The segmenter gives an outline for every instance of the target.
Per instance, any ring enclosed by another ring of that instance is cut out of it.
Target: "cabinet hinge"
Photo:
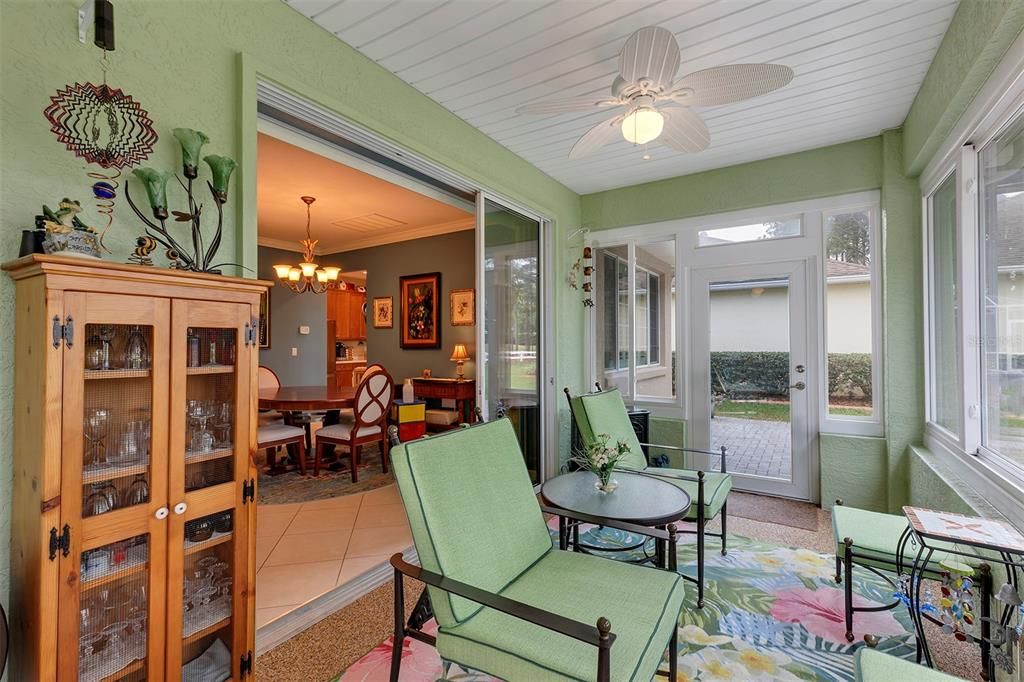
[[[58,348],[63,340],[67,348],[73,347],[74,337],[74,326],[73,319],[69,314],[62,325],[59,316],[54,315],[53,319],[52,330],[54,348]]]
[[[251,320],[248,326],[249,334],[248,343],[253,346],[258,346],[259,340],[259,319],[254,317]]]
[[[251,650],[240,657],[240,665],[239,674],[241,678],[243,678],[252,673],[253,655]]]
[[[251,478],[246,481],[243,481],[243,499],[242,497],[243,504],[247,504],[250,501],[255,501],[255,480]]]
[[[62,556],[67,557],[70,552],[70,526],[65,524],[59,536],[57,528],[51,528],[49,546],[49,560],[54,561],[60,549]]]
[[[243,345],[247,347],[251,345],[251,324],[247,321],[244,326],[243,341]]]

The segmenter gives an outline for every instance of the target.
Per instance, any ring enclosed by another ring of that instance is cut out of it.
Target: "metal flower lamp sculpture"
[[[199,161],[202,148],[210,139],[203,132],[176,127],[172,132],[181,145],[184,181],[172,172],[146,167],[135,168],[131,173],[144,186],[153,218],[149,217],[135,204],[126,186],[125,196],[132,209],[146,225],[146,234],[167,250],[166,254],[173,268],[198,272],[219,273],[222,266],[242,267],[234,262],[214,262],[223,234],[223,205],[228,201],[228,182],[236,166],[235,161],[225,156],[209,155],[202,158],[210,168],[212,179],[207,184],[217,211],[217,225],[212,237],[208,242],[204,237],[201,226],[204,205],[197,200],[193,192],[193,181],[199,177]],[[175,178],[188,195],[188,211],[169,211],[167,196],[167,184],[171,177]],[[188,223],[190,227],[191,248],[169,230],[166,222],[172,214],[175,222]]]

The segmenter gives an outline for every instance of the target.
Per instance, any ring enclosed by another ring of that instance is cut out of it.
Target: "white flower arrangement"
[[[596,475],[599,479],[595,486],[603,492],[611,492],[617,487],[617,483],[611,479],[613,473],[620,461],[629,454],[629,446],[622,440],[617,441],[613,447],[609,445],[610,436],[606,434],[598,434],[595,440],[575,452],[570,461],[576,464],[582,469],[590,471]]]

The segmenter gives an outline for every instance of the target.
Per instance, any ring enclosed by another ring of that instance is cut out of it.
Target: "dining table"
[[[263,410],[275,410],[284,414],[286,423],[303,427],[305,431],[307,452],[312,451],[311,420],[299,418],[305,413],[326,412],[323,425],[328,426],[337,422],[338,410],[354,408],[356,387],[347,386],[341,387],[333,385],[313,385],[291,386],[283,386],[260,388],[258,394],[258,409]]]

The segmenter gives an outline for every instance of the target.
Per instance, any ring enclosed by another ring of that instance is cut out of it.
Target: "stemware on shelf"
[[[141,504],[145,504],[149,500],[150,490],[149,484],[144,474],[138,474],[129,486],[126,493],[126,506],[132,506]]]
[[[112,511],[118,507],[119,496],[116,487],[109,481],[102,481],[90,484],[91,491],[86,499],[85,508],[87,516],[97,516]]]
[[[147,342],[140,326],[138,325],[133,325],[129,333],[124,352],[124,369],[134,370],[149,369],[149,355]]]
[[[105,440],[109,431],[111,414],[111,409],[102,407],[87,408],[84,423],[84,436],[90,444],[84,460],[89,464],[95,466],[101,466],[106,463],[106,447]]]

